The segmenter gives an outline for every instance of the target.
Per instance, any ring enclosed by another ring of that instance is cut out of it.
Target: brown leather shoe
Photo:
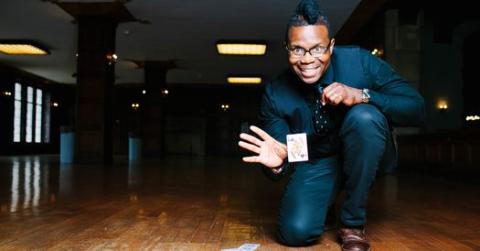
[[[370,250],[370,246],[369,242],[366,237],[365,230],[366,229],[359,229],[341,228],[339,231],[339,239],[340,237],[342,251],[368,251]]]

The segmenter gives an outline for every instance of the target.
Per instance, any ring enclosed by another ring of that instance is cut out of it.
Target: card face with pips
[[[287,137],[288,162],[297,162],[308,161],[309,157],[308,156],[308,150],[306,133],[301,133],[297,134],[288,134]]]

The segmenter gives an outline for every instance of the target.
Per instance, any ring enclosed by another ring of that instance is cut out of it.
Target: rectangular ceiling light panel
[[[227,79],[228,83],[233,84],[261,84],[262,82],[262,78],[260,77],[228,77]]]
[[[266,44],[259,44],[237,43],[218,43],[217,46],[217,50],[219,54],[224,55],[265,55],[267,46]]]
[[[0,41],[0,52],[10,55],[47,55],[48,53],[47,51],[36,46],[31,44],[10,43],[1,43]]]

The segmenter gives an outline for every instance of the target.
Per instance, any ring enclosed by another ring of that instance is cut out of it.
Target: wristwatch
[[[361,102],[364,103],[369,103],[370,98],[369,89],[364,88],[360,91],[362,91],[362,97]]]

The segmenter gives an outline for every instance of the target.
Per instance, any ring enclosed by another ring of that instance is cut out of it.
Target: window
[[[26,116],[26,136],[25,142],[30,143],[32,142],[32,138],[33,114],[33,88],[31,87],[27,87],[27,104],[26,109],[27,107]]]
[[[36,89],[36,93],[35,112],[35,143],[41,143],[42,123],[42,90],[38,89]]]
[[[44,93],[41,89],[30,87],[26,87],[26,94],[25,89],[20,83],[15,83],[14,113],[13,128],[13,142],[16,143],[24,142],[29,143],[50,143],[50,96],[48,93]]]
[[[21,113],[22,105],[22,86],[16,82],[15,86],[14,107],[14,117],[13,122],[14,120],[13,131],[13,142],[20,142],[21,140],[21,119],[22,111]]]
[[[44,124],[43,131],[43,142],[46,143],[50,143],[50,103],[51,103],[50,99],[50,95],[47,93],[46,93],[42,96],[44,96],[43,111],[43,126]]]

